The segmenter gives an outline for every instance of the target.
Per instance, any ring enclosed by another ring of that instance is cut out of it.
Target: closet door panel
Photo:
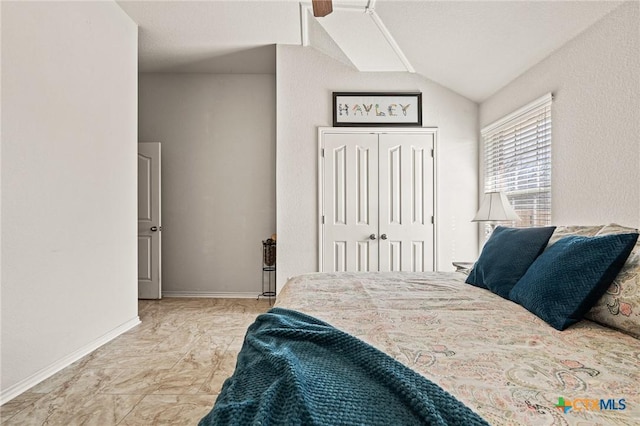
[[[434,214],[433,171],[433,159],[432,154],[434,139],[432,134],[390,134],[379,134],[379,212],[380,256],[379,271],[424,271],[433,270],[433,243],[434,233],[432,219]]]
[[[351,271],[378,271],[378,242],[377,238],[378,228],[378,140],[376,134],[325,134],[323,144],[324,151],[322,193],[324,210],[322,270],[326,272]],[[375,239],[371,239],[371,235],[375,235]]]

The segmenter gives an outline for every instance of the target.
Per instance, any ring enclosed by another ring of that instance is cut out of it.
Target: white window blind
[[[552,95],[548,94],[481,130],[484,147],[484,192],[501,191],[505,194],[521,219],[515,226],[522,227],[550,225],[551,219],[551,111]]]

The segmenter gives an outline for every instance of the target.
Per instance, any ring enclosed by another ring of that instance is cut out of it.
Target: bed
[[[640,425],[640,342],[638,333],[640,329],[640,242],[634,247],[620,274],[587,316],[599,322],[584,319],[562,331],[557,330],[523,307],[492,292],[466,283],[468,276],[460,272],[410,273],[406,272],[374,273],[316,273],[297,276],[289,280],[279,295],[275,306],[308,314],[368,343],[441,387],[489,423],[495,425]],[[569,235],[592,236],[625,232],[629,229],[610,224],[606,227],[561,227],[553,233],[549,246]]]

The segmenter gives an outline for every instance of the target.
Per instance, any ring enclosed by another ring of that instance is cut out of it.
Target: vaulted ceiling
[[[275,73],[275,44],[312,45],[307,36],[310,20],[316,20],[353,66],[361,71],[399,71],[416,72],[476,102],[482,101],[579,34],[622,3],[617,1],[465,1],[367,0],[333,0],[334,12],[323,18],[315,18],[311,15],[309,2],[265,0],[158,1],[150,2],[119,0],[120,7],[139,25],[139,70],[146,72]]]

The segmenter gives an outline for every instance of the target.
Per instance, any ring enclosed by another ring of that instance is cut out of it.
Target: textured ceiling
[[[357,30],[363,28],[362,14],[352,13],[359,8],[363,13],[367,5],[371,6],[416,72],[476,102],[482,101],[583,31],[621,3],[616,1],[474,1],[334,0],[334,16],[328,15],[336,24],[325,23],[324,28],[353,63],[376,64],[368,68],[381,69],[379,53],[385,48],[383,39],[378,40],[378,50],[369,33]],[[123,10],[139,25],[139,70],[145,72],[275,73],[274,43],[300,45],[303,39],[299,1],[262,1],[233,0],[183,1],[118,1]],[[397,59],[389,57],[389,70],[397,69]]]
[[[378,1],[375,9],[416,71],[424,76],[477,102],[485,99],[569,41],[622,3],[609,1],[471,1],[466,2],[414,1],[404,2]]]
[[[224,72],[249,73],[275,73],[275,56],[271,59],[264,58],[265,49],[254,49],[260,47],[277,44],[301,44],[299,3],[295,1],[177,1],[116,1],[120,6],[139,26],[139,71],[144,72]],[[255,55],[241,53],[252,48]]]

